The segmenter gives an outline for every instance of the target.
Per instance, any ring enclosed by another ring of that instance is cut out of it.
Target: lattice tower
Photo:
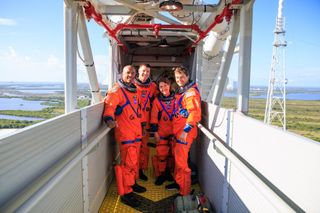
[[[265,112],[264,122],[268,124],[279,122],[282,126],[285,131],[286,127],[286,84],[287,82],[285,74],[285,49],[287,45],[285,38],[284,21],[284,17],[282,16],[283,4],[283,0],[279,0],[278,15],[276,21],[276,27],[274,33],[274,40],[273,47],[271,68],[269,81],[267,98]]]

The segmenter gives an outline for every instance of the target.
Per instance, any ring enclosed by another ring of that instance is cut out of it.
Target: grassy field
[[[287,105],[286,103],[287,111],[286,117],[287,123],[287,130],[320,142],[320,101],[313,101],[291,100],[287,100]],[[266,101],[265,99],[252,99],[249,103],[249,116],[263,121]],[[236,108],[236,99],[232,98],[224,98],[222,105],[222,107],[227,108]],[[280,123],[276,123],[274,124],[280,126]]]
[[[304,136],[306,137],[320,142],[320,101],[309,101],[291,100],[287,100],[287,130]],[[52,98],[43,97],[42,101],[46,101],[45,104],[51,106],[40,111],[33,111],[11,110],[0,110],[0,114],[10,115],[31,117],[35,117],[47,119],[60,115],[64,113],[64,100],[60,97]],[[266,99],[252,99],[249,103],[249,116],[250,116],[259,120],[264,120],[265,103]],[[0,128],[20,128],[28,126],[36,123],[41,121],[18,121],[12,120],[0,119]],[[223,100],[222,107],[227,108],[236,108],[236,99],[232,98],[224,98]],[[90,105],[90,100],[78,100],[78,109]],[[39,97],[35,98],[32,97],[28,100],[39,100]]]

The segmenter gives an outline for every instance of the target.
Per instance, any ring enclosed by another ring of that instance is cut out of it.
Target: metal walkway
[[[161,186],[157,186],[154,184],[155,180],[151,163],[149,160],[149,168],[145,173],[148,177],[148,181],[144,181],[138,180],[138,184],[144,186],[147,190],[145,193],[137,194],[136,198],[141,201],[141,205],[135,209],[129,206],[124,204],[120,201],[120,197],[117,193],[116,181],[114,179],[100,208],[99,213],[116,212],[114,213],[123,212],[127,213],[132,212],[163,212],[168,213],[173,212],[173,202],[178,192],[177,190],[172,190],[170,191],[165,189],[165,185],[172,183],[167,181],[162,184]],[[191,189],[195,189],[196,192],[200,191],[200,188],[198,184],[191,186]],[[150,148],[150,158],[155,154],[155,148]]]

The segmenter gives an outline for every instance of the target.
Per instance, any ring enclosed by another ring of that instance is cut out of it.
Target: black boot
[[[166,180],[169,181],[174,181],[174,179],[172,175],[170,170],[168,169],[167,168],[165,172]]]
[[[148,179],[148,177],[144,174],[142,169],[140,169],[139,172],[139,179],[144,180],[142,181],[147,181]]]
[[[127,194],[126,194],[122,196],[121,196],[120,200],[121,198],[121,202],[132,207],[136,207],[140,206],[141,202],[134,197],[134,193],[132,192]]]
[[[136,182],[132,187],[133,191],[139,193],[141,193],[146,192],[146,188],[137,184]]]
[[[158,176],[155,182],[155,185],[162,185],[166,180],[166,178],[164,174],[160,174],[162,175]]]
[[[168,190],[179,190],[180,189],[179,185],[175,182],[173,183],[165,186],[165,188]]]

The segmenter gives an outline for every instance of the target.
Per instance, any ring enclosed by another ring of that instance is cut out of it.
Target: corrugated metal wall
[[[85,108],[85,114],[78,111],[49,120],[18,131],[17,133],[1,139],[0,144],[0,212],[10,212],[16,210],[27,201],[29,201],[33,194],[40,189],[44,188],[48,182],[54,178],[65,165],[84,149],[83,144],[83,134],[87,134],[89,143],[99,129],[106,128],[101,120],[103,108],[103,103]],[[84,199],[89,196],[89,210],[93,212],[97,211],[106,192],[110,180],[113,174],[112,166],[115,144],[108,135],[101,139],[101,141],[88,156],[87,165],[80,161],[63,177],[63,179],[47,191],[44,196],[37,199],[33,204],[31,210],[33,212],[84,212]],[[87,169],[87,183],[88,193],[84,194],[83,167]]]
[[[11,203],[16,204],[12,206],[18,205],[26,199],[32,191],[36,191],[43,184],[52,176],[57,173],[58,169],[68,161],[72,155],[78,154],[81,150],[80,137],[80,112],[75,112],[65,116],[61,116],[57,118],[23,129],[17,133],[5,138],[0,141],[0,183],[1,187],[0,200],[0,206]],[[19,202],[15,198],[20,193]],[[10,203],[10,199],[14,199]],[[40,180],[35,182],[36,179]]]

